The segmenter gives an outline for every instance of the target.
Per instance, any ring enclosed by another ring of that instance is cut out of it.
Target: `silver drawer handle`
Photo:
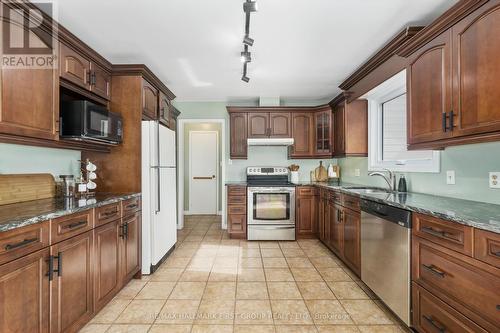
[[[251,226],[252,229],[268,230],[279,229],[293,229],[296,227],[294,226],[268,226],[270,227],[262,226]]]

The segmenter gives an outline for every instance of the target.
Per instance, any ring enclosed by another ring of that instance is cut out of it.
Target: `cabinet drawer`
[[[246,196],[247,192],[247,190],[246,186],[228,186],[228,195],[231,196]]]
[[[44,222],[0,233],[0,264],[5,263],[41,249],[49,245],[49,221]]]
[[[121,202],[116,202],[118,203],[114,203],[103,206],[95,209],[95,212],[96,226],[102,225],[120,218],[121,216]]]
[[[246,215],[229,215],[228,218],[229,233],[246,233]]]
[[[498,234],[481,230],[475,229],[474,234],[475,241],[474,242],[474,257],[480,260],[496,267],[500,269],[500,234]]]
[[[228,199],[228,204],[231,205],[246,205],[246,196],[229,196]]]
[[[122,208],[122,216],[125,217],[131,215],[140,210],[141,210],[141,201],[139,197],[130,199],[121,202]]]
[[[347,208],[349,208],[355,211],[360,211],[360,207],[359,198],[352,196],[344,194],[342,196],[342,205]]]
[[[486,320],[494,326],[500,327],[499,305],[500,301],[499,293],[500,287],[500,269],[484,264],[476,260],[447,249],[413,236],[413,279],[422,286],[428,289],[448,303],[458,309],[468,317],[480,324],[481,319]]]
[[[339,204],[341,204],[342,198],[341,192],[329,191],[328,196],[329,201]]]
[[[300,186],[298,187],[297,188],[297,195],[300,196],[313,196],[317,195],[317,191],[316,188],[309,186]]]
[[[228,206],[228,214],[233,215],[233,214],[242,215],[242,214],[245,215],[247,211],[247,209],[245,205],[235,205],[233,206]]]
[[[412,283],[413,323],[413,327],[423,333],[446,332],[463,333],[486,332],[486,331],[436,297],[414,282]]]
[[[413,234],[422,238],[438,243],[438,244],[467,255],[472,256],[472,249],[473,239],[472,228],[467,226],[456,223],[443,220],[433,217],[415,213],[413,215]]]
[[[83,212],[77,213],[71,215],[58,218],[51,220],[51,238],[50,242],[53,244],[69,238],[89,230],[93,229],[93,210],[88,210]]]

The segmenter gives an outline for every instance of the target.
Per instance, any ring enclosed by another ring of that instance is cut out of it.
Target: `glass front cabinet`
[[[327,157],[332,155],[333,151],[332,138],[332,112],[329,107],[322,111],[318,111],[315,115],[315,156],[321,156],[323,155]]]

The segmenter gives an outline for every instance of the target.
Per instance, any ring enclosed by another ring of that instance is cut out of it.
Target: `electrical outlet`
[[[355,168],[354,173],[356,177],[360,177],[360,169],[356,169]]]
[[[453,170],[449,170],[447,171],[446,172],[446,183],[449,185],[454,185],[456,184],[455,179],[455,171]]]
[[[491,188],[500,189],[500,172],[489,172],[489,187]]]

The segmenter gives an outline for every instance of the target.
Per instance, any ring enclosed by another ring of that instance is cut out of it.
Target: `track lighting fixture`
[[[254,41],[255,40],[246,35],[243,40],[243,42],[244,44],[249,46],[253,46]]]
[[[258,11],[257,3],[256,1],[246,0],[243,4],[243,9],[245,13],[245,34],[243,40],[244,50],[241,54],[241,60],[243,64],[243,70],[242,81],[248,83],[250,79],[247,75],[247,67],[251,60],[251,52],[247,49],[254,44],[254,39],[249,37],[250,31],[250,13]]]
[[[243,5],[244,12],[248,13],[252,12],[256,12],[258,9],[257,2],[255,1],[249,1],[247,0]]]
[[[251,62],[251,52],[250,52],[246,50],[242,52],[241,53],[241,61],[242,63],[246,63]]]

